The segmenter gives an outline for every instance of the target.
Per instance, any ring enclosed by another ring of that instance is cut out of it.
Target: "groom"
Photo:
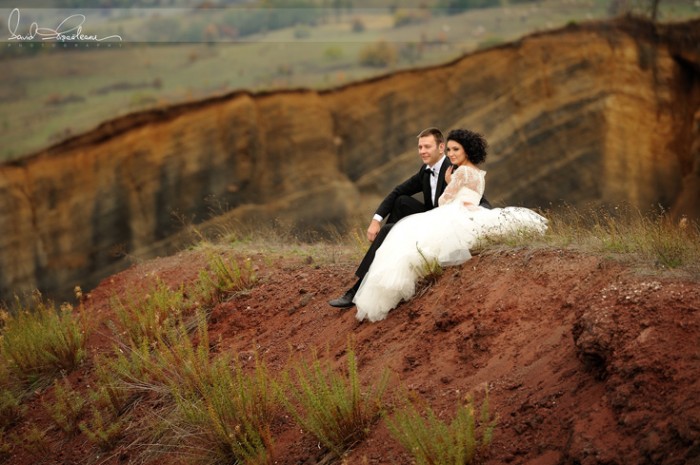
[[[438,206],[438,199],[445,189],[446,185],[445,175],[451,164],[444,155],[445,141],[443,134],[439,129],[433,127],[422,130],[418,136],[418,153],[424,163],[416,174],[394,188],[379,206],[371,221],[367,231],[367,237],[371,244],[355,273],[358,278],[357,282],[340,297],[329,301],[330,306],[341,308],[348,308],[353,306],[353,299],[364,276],[368,271],[376,253],[394,224],[404,217],[417,213],[428,211]],[[411,196],[423,192],[424,203]],[[490,209],[488,201],[482,196],[481,205]],[[380,223],[386,218],[384,226]]]

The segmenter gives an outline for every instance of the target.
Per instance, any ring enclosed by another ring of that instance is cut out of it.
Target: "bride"
[[[487,237],[494,238],[523,230],[544,234],[548,220],[533,211],[523,207],[510,207],[489,209],[478,206],[485,187],[485,172],[476,166],[484,162],[487,154],[487,143],[482,135],[465,129],[456,129],[448,133],[446,153],[452,164],[446,175],[448,185],[438,202],[439,207],[429,211],[404,218],[394,226],[379,249],[353,300],[357,307],[357,320],[380,321],[403,300],[407,300],[414,296],[416,282],[424,276],[427,265],[436,261],[441,267],[461,264],[471,258],[470,250],[479,240]]]

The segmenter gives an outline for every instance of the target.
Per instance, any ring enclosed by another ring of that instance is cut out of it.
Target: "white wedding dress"
[[[548,220],[533,211],[523,207],[510,207],[489,209],[478,206],[485,188],[485,171],[469,166],[461,166],[453,172],[451,181],[439,200],[439,207],[426,212],[412,215],[401,220],[392,228],[379,249],[353,300],[357,307],[357,320],[380,321],[403,300],[408,300],[414,295],[416,282],[423,276],[425,263],[436,261],[442,266],[458,265],[471,258],[470,250],[480,239],[489,238],[496,239],[500,236],[522,231],[544,234]]]

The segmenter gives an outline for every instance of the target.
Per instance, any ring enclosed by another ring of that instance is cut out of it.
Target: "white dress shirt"
[[[432,170],[436,175],[431,175],[430,180],[431,193],[431,197],[433,201],[433,205],[437,205],[436,193],[438,178],[442,164],[446,158],[444,155],[431,168],[429,165],[426,165],[427,169]]]

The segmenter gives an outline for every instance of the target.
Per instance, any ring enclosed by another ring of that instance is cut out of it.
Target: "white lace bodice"
[[[466,206],[478,206],[485,189],[485,178],[486,172],[477,168],[469,166],[461,166],[452,173],[451,181],[443,193],[438,200],[438,206],[444,206],[456,200],[461,201]]]

